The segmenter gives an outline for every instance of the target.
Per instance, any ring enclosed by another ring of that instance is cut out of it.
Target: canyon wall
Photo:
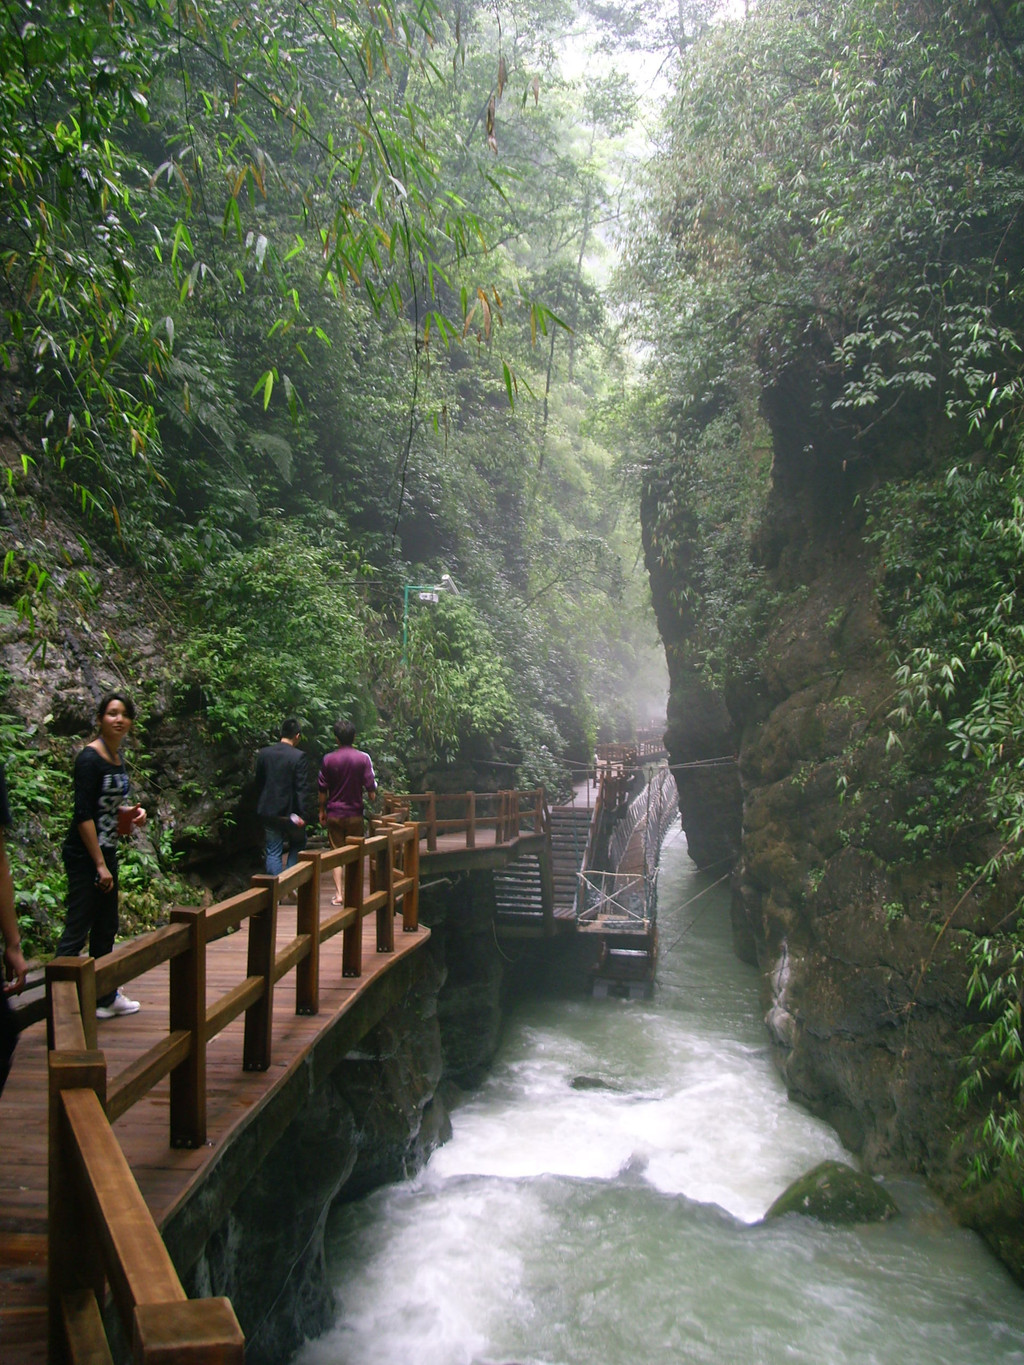
[[[964,1074],[965,1026],[978,1020],[967,1005],[968,966],[963,929],[982,934],[1012,913],[1019,887],[1000,883],[981,891],[970,881],[999,843],[990,825],[968,822],[956,839],[922,857],[910,845],[929,809],[942,814],[944,746],[928,735],[905,734],[893,745],[894,640],[880,600],[878,555],[865,536],[866,495],[930,458],[927,438],[896,443],[869,463],[801,416],[799,393],[773,394],[765,402],[773,449],[770,492],[748,547],[770,601],[754,668],[717,688],[699,657],[700,609],[677,566],[700,558],[698,543],[669,571],[655,549],[657,488],[649,484],[644,506],[646,556],[672,680],[667,739],[691,855],[703,867],[733,857],[733,927],[736,952],[761,968],[765,1021],[791,1096],[832,1123],[848,1147],[873,1171],[910,1171],[923,1175],[964,1222],[980,1230],[1018,1278],[1024,1279],[1020,1192],[997,1180],[974,1188],[968,1181],[980,1115],[954,1100]],[[707,767],[705,759],[730,755],[736,762]]]

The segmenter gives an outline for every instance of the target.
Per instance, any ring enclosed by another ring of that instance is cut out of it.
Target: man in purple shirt
[[[373,799],[377,790],[373,766],[368,754],[354,748],[355,727],[349,720],[339,719],[333,727],[339,748],[324,755],[318,775],[320,824],[326,826],[331,847],[344,846],[347,837],[364,837],[363,802],[364,791]],[[333,870],[336,889],[333,904],[343,904],[341,867]]]

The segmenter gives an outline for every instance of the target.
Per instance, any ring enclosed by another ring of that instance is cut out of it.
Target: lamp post
[[[436,604],[438,600],[438,593],[449,592],[457,596],[460,592],[449,574],[444,573],[439,584],[425,585],[405,584],[403,588],[403,616],[402,661],[404,666],[406,660],[410,594],[416,593],[419,601]]]

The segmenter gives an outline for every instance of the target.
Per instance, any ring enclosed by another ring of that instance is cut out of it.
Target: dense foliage
[[[295,711],[314,747],[328,743],[334,716],[351,712],[389,783],[421,782],[475,762],[481,782],[552,779],[588,757],[597,736],[625,737],[635,724],[635,680],[659,669],[636,558],[636,529],[606,432],[591,417],[621,385],[625,362],[591,274],[620,138],[632,115],[629,83],[613,76],[575,85],[560,72],[559,45],[576,9],[554,0],[527,9],[415,0],[287,6],[163,0],[2,0],[0,49],[0,398],[5,434],[3,621],[8,640],[29,627],[40,661],[75,634],[122,648],[103,625],[105,562],[126,566],[173,641],[170,683],[178,716],[197,715],[208,740],[247,753]],[[446,572],[460,591],[403,615],[407,584],[437,584]],[[117,668],[137,680],[147,665],[118,655]]]
[[[326,714],[357,701],[369,721],[382,638],[393,637],[403,581],[435,581],[447,569],[497,628],[509,598],[530,618],[527,630],[503,629],[516,675],[529,678],[547,655],[559,656],[584,693],[593,624],[625,639],[604,702],[619,686],[644,636],[625,626],[620,563],[631,530],[617,515],[614,461],[582,424],[586,403],[616,371],[600,303],[585,268],[607,188],[583,156],[624,129],[628,91],[611,79],[579,93],[559,75],[554,43],[570,12],[552,4],[519,28],[475,7],[303,5],[283,11],[139,0],[104,7],[31,0],[4,5],[0,105],[6,131],[0,187],[4,306],[0,343],[6,402],[23,437],[21,469],[11,470],[11,498],[44,489],[93,514],[86,533],[154,578],[198,628],[186,651],[190,679],[207,691],[211,728],[255,736],[274,713],[300,705],[319,729]],[[55,567],[26,542],[5,561],[7,587],[44,635]],[[520,739],[557,740],[558,728],[529,721],[545,699],[517,697]],[[562,738],[586,750],[600,716],[585,707]],[[335,680],[312,657],[330,634],[348,672]],[[245,615],[278,589],[282,610],[262,612],[254,634]],[[255,710],[238,671],[249,668],[266,690]],[[412,682],[396,713],[425,704],[421,681]],[[450,724],[424,715],[425,731],[454,739]],[[556,622],[544,598],[555,585],[563,603]],[[221,629],[237,606],[235,646]],[[565,600],[579,609],[566,635]]]
[[[962,1100],[981,1114],[984,1145],[976,1170],[1024,1176],[1020,1109],[1024,1080],[1021,1016],[1024,915],[1014,870],[1024,852],[1024,688],[1021,684],[1024,409],[1024,6],[1004,0],[900,5],[881,0],[808,6],[796,0],[766,0],[744,20],[713,27],[684,55],[663,146],[647,172],[633,214],[623,295],[649,360],[633,458],[643,473],[648,561],[680,621],[680,661],[723,688],[758,673],[770,599],[762,570],[770,563],[773,592],[799,592],[798,542],[782,553],[761,534],[766,500],[774,495],[809,517],[844,532],[865,525],[877,555],[879,594],[895,646],[892,763],[903,762],[901,743],[942,760],[926,760],[928,791],[908,837],[919,853],[988,841],[988,866],[970,868],[971,887],[1017,885],[1010,913],[993,914],[966,937],[975,967],[969,991],[977,1022]],[[758,463],[766,418],[776,458],[771,491]]]

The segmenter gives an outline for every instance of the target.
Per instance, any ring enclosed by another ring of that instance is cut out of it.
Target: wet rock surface
[[[573,1089],[583,1091],[600,1090],[618,1092],[622,1091],[623,1087],[616,1083],[602,1078],[584,1075],[579,1075],[572,1078],[570,1084]]]
[[[648,554],[652,590],[672,679],[667,742],[679,786],[683,826],[694,861],[709,871],[734,848],[731,917],[736,953],[760,969],[766,1022],[790,1095],[829,1122],[870,1171],[914,1172],[925,1177],[958,1218],[979,1231],[1024,1283],[1024,1204],[1019,1191],[997,1182],[982,1190],[967,1184],[981,1113],[956,1104],[967,1043],[969,966],[963,931],[987,932],[1013,911],[1020,887],[996,885],[980,898],[963,869],[982,867],[999,843],[983,820],[965,827],[955,840],[922,855],[911,833],[927,800],[936,801],[934,779],[947,754],[926,735],[904,734],[895,753],[889,738],[894,697],[892,638],[876,592],[878,566],[864,535],[863,494],[855,464],[839,451],[826,484],[818,481],[814,424],[789,408],[773,423],[773,485],[765,518],[749,549],[773,594],[766,639],[749,674],[715,697],[695,661],[694,599]],[[926,440],[911,449],[882,454],[869,472],[876,485],[887,458],[905,474],[912,461],[928,459]],[[701,767],[712,751],[724,754],[738,755],[736,766]]]
[[[462,874],[433,888],[427,887],[421,892],[420,920],[431,929],[430,949],[446,981],[437,1007],[445,1078],[465,1091],[479,1085],[487,1075],[500,1043],[509,962],[498,947],[494,929],[494,888],[491,873]]]
[[[875,1181],[842,1162],[826,1161],[797,1179],[774,1201],[765,1215],[764,1222],[790,1214],[808,1216],[833,1227],[885,1221],[899,1213],[895,1200]]]

